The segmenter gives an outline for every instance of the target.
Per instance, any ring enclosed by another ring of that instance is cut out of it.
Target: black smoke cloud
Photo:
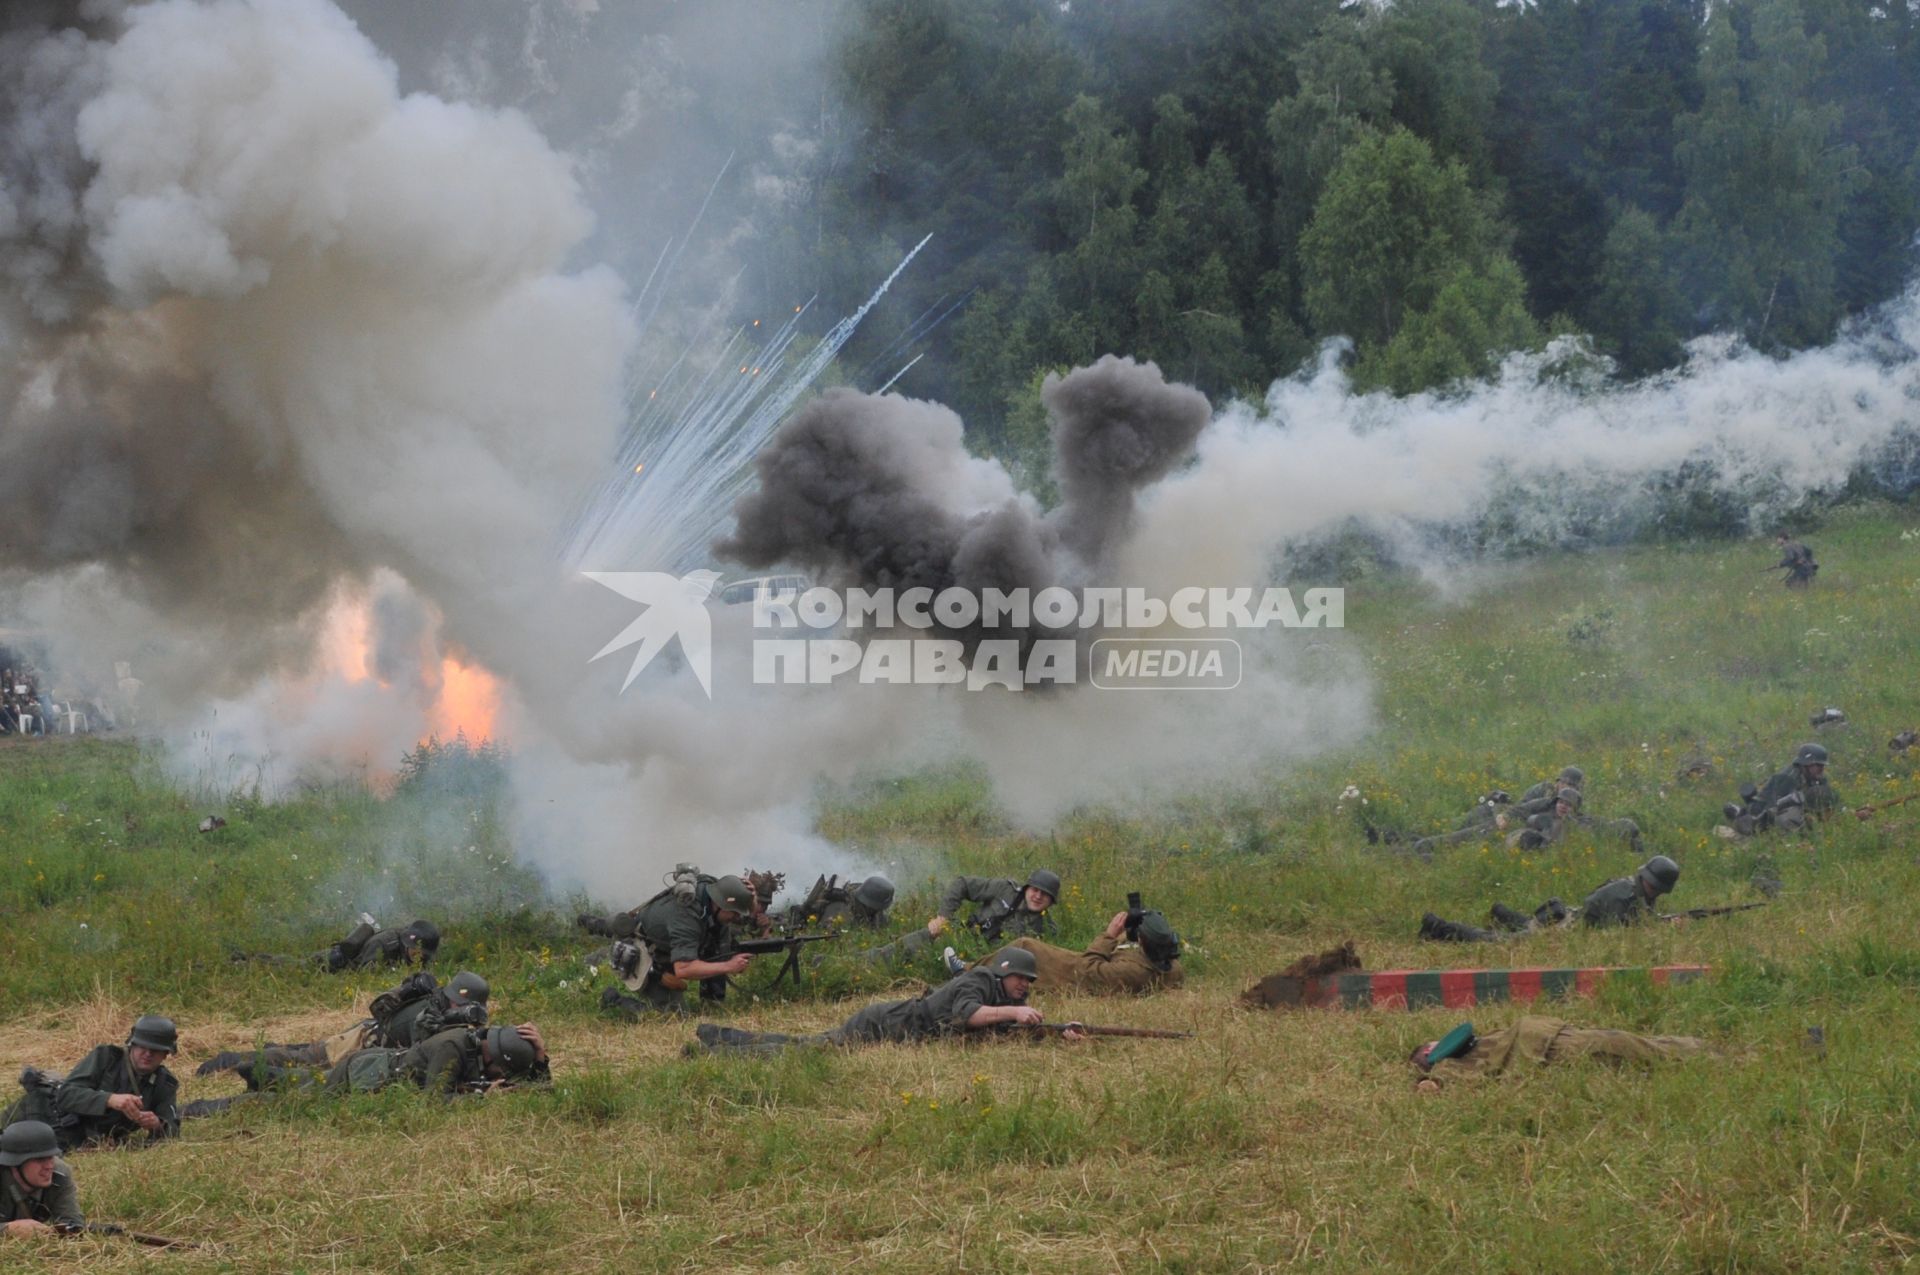
[[[1133,527],[1139,494],[1185,461],[1212,413],[1206,397],[1191,387],[1167,384],[1156,365],[1109,356],[1086,368],[1046,379],[1041,395],[1050,415],[1062,504],[1046,513],[1015,491],[1001,466],[966,453],[960,420],[945,407],[904,398],[831,390],[795,414],[756,461],[759,488],[739,502],[737,532],[714,547],[720,555],[758,569],[785,563],[802,565],[837,584],[876,588],[1040,589],[1057,584],[1114,584],[1095,578]]]

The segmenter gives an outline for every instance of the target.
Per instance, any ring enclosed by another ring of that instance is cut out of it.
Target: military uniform
[[[669,1012],[685,1010],[684,990],[667,987],[663,982],[678,962],[723,960],[730,949],[730,926],[721,923],[706,897],[706,886],[716,879],[702,875],[692,897],[684,899],[668,889],[633,911],[634,924],[632,941],[646,948],[652,964],[636,993],[639,1009]]]
[[[741,1052],[772,1053],[795,1045],[831,1045],[848,1046],[886,1042],[916,1042],[950,1037],[968,1031],[968,1021],[979,1008],[1025,1004],[1025,997],[1016,999],[1006,992],[1002,979],[984,967],[964,972],[918,998],[870,1005],[858,1011],[838,1027],[827,1032],[805,1035],[753,1032],[702,1023],[698,1033],[700,1044]]]
[[[53,1225],[82,1225],[85,1220],[79,1204],[76,1185],[70,1168],[64,1159],[55,1158],[53,1181],[43,1190],[26,1190],[7,1169],[0,1169],[0,1225],[13,1221],[28,1220]]]
[[[1138,993],[1177,988],[1184,984],[1184,972],[1178,960],[1171,961],[1165,970],[1154,964],[1138,944],[1122,945],[1121,940],[1102,934],[1083,951],[1076,952],[1030,938],[1017,939],[1010,945],[1032,953],[1038,964],[1041,980],[1050,988],[1069,988],[1097,994]]]
[[[1417,839],[1412,847],[1415,852],[1424,855],[1439,847],[1480,841],[1495,834],[1500,817],[1504,815],[1509,824],[1517,821],[1523,823],[1538,815],[1551,814],[1560,785],[1560,780],[1544,780],[1528,788],[1517,801],[1507,803],[1485,800],[1479,801],[1453,831]]]
[[[320,957],[331,973],[349,969],[367,969],[382,965],[392,966],[410,963],[410,926],[376,930],[374,926],[363,922]],[[435,951],[422,943],[419,964],[430,965]]]
[[[1624,1061],[1650,1062],[1694,1056],[1709,1050],[1708,1044],[1699,1038],[1680,1036],[1644,1036],[1618,1030],[1577,1028],[1560,1019],[1527,1015],[1510,1028],[1476,1037],[1468,1051],[1434,1064],[1427,1076],[1442,1083],[1473,1079],[1579,1057],[1600,1057]]]
[[[1635,924],[1654,916],[1654,909],[1636,877],[1624,877],[1611,880],[1590,893],[1581,906],[1581,919],[1589,927],[1603,927]]]
[[[1810,583],[1819,568],[1809,547],[1801,542],[1787,542],[1781,546],[1782,558],[1774,569],[1786,568],[1787,574],[1782,581],[1786,587],[1804,587]]]
[[[63,1152],[91,1143],[115,1144],[143,1131],[137,1123],[108,1106],[109,1099],[116,1094],[137,1094],[146,1110],[161,1119],[161,1128],[149,1137],[155,1140],[179,1133],[178,1081],[163,1063],[145,1077],[136,1076],[125,1047],[106,1044],[95,1047],[49,1095],[33,1091],[5,1117],[4,1124],[23,1118],[40,1119],[53,1126]]]
[[[488,1077],[479,1034],[467,1028],[457,1028],[439,1033],[410,1049],[376,1048],[358,1050],[337,1062],[327,1074],[325,1084],[329,1092],[368,1092],[404,1079],[429,1092],[451,1093],[466,1085],[486,1082]],[[537,1081],[550,1079],[550,1067],[544,1059],[537,1064],[531,1078]]]
[[[1584,828],[1597,835],[1610,835],[1626,841],[1635,853],[1642,852],[1643,846],[1640,829],[1635,821],[1628,819],[1605,820],[1576,813],[1564,817],[1550,812],[1532,815],[1526,822],[1526,826],[1508,835],[1508,845],[1524,849],[1538,849],[1560,843],[1574,827]]]
[[[1429,911],[1423,916],[1419,937],[1431,941],[1460,942],[1499,942],[1564,919],[1566,911],[1555,898],[1538,908],[1531,919],[1497,903],[1491,909],[1503,928],[1497,931],[1446,920]],[[1582,903],[1579,914],[1584,924],[1594,927],[1635,924],[1656,915],[1638,874],[1608,881],[1590,893]],[[1661,857],[1650,863],[1670,863]]]
[[[1022,936],[1047,938],[1058,931],[1047,912],[1033,912],[1025,906],[1024,885],[1012,879],[959,876],[948,885],[939,909],[939,916],[955,918],[964,902],[977,905],[964,924],[978,931],[986,943],[997,944]]]
[[[1824,773],[1816,779],[1808,777],[1800,765],[1791,764],[1768,779],[1734,819],[1734,829],[1746,836],[1773,826],[1790,831],[1804,827],[1808,815],[1823,817],[1839,806],[1839,797]]]
[[[817,926],[823,929],[858,926],[876,930],[889,928],[891,912],[885,907],[877,909],[862,905],[859,897],[869,884],[866,879],[844,882],[823,877],[815,886],[806,900],[790,909],[787,919],[789,927]],[[884,886],[883,895],[890,900],[893,893],[892,882],[876,877],[876,884]]]

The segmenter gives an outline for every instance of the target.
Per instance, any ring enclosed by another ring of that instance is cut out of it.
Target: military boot
[[[1496,924],[1509,931],[1519,932],[1528,929],[1530,925],[1530,918],[1525,915],[1497,901],[1490,910],[1490,915]]]
[[[1568,919],[1569,911],[1563,901],[1556,897],[1551,897],[1533,913],[1533,926],[1537,929],[1561,925]]]
[[[1446,920],[1431,912],[1423,914],[1419,935],[1422,940],[1446,942],[1499,942],[1504,936],[1490,931]]]

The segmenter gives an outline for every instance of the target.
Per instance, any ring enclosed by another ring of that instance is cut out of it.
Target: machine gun
[[[837,932],[818,934],[792,933],[761,938],[735,939],[730,943],[732,952],[759,955],[785,952],[785,959],[773,981],[776,986],[790,974],[796,987],[801,983],[799,952],[806,943],[838,939],[842,935]]]

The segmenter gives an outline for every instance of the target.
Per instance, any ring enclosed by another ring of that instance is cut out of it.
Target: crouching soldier
[[[623,996],[610,987],[602,998],[602,1007],[632,1016],[649,1012],[686,1012],[685,991],[698,982],[705,997],[709,987],[723,987],[726,979],[744,971],[752,959],[749,953],[729,953],[729,927],[752,916],[755,896],[741,878],[688,873],[687,880],[679,881],[635,910],[634,938],[615,945],[614,962],[625,985],[637,996]]]
[[[1128,911],[1117,912],[1102,935],[1080,953],[1029,938],[1016,939],[1010,947],[1030,953],[1036,961],[1038,976],[1050,988],[1098,993],[1142,993],[1181,987],[1185,977],[1179,962],[1180,938],[1159,910],[1142,911],[1136,924]],[[949,971],[956,974],[966,971],[950,947],[945,953]],[[1132,942],[1122,944],[1123,937],[1132,937]]]
[[[958,975],[939,987],[913,999],[869,1005],[829,1032],[805,1035],[753,1032],[703,1022],[696,1030],[697,1042],[688,1052],[704,1050],[770,1054],[797,1045],[855,1046],[869,1043],[926,1041],[1017,1026],[1038,1026],[1043,1020],[1040,1012],[1026,1003],[1030,990],[1041,974],[1032,952],[1008,946],[979,967]],[[1068,1037],[1078,1039],[1079,1033],[1067,1032]]]
[[[1771,777],[1763,787],[1742,789],[1743,803],[1728,803],[1724,810],[1736,833],[1745,837],[1773,828],[1794,832],[1804,828],[1809,817],[1823,818],[1839,806],[1839,798],[1826,776],[1829,754],[1825,747],[1816,743],[1802,744],[1789,765]]]
[[[59,1142],[54,1130],[42,1121],[24,1120],[8,1124],[0,1134],[0,1237],[11,1239],[46,1233],[60,1226],[82,1226],[85,1220],[79,1205],[75,1183],[69,1166],[60,1156]]]
[[[28,1093],[5,1114],[4,1121],[39,1120],[54,1128],[63,1152],[90,1145],[116,1145],[144,1132],[148,1143],[179,1133],[178,1081],[164,1063],[177,1051],[177,1031],[172,1019],[150,1014],[137,1019],[124,1046],[99,1044],[59,1082],[31,1070],[21,1078]]]

